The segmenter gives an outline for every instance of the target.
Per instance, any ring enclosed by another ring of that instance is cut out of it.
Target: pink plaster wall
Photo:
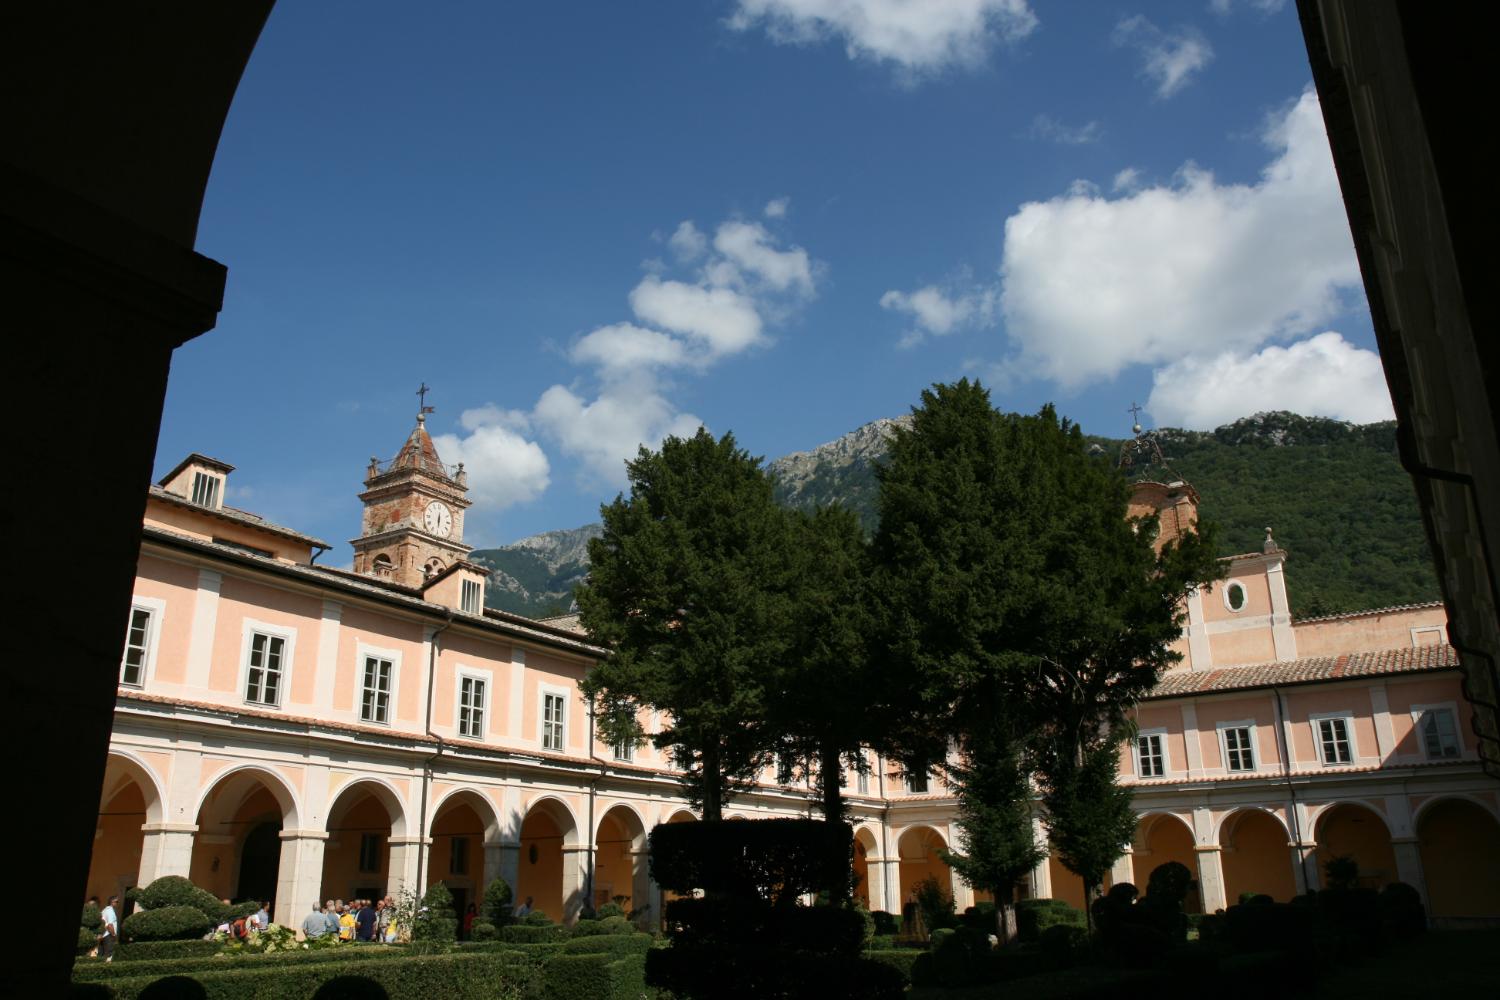
[[[1294,624],[1298,655],[1302,657],[1325,656],[1408,647],[1433,641],[1431,634],[1420,634],[1415,643],[1411,629],[1418,628],[1447,627],[1446,610],[1441,606]]]
[[[181,684],[186,680],[186,668],[196,597],[199,572],[197,568],[142,554],[138,563],[134,594],[163,601],[166,605],[161,621],[157,623],[157,660],[153,678],[155,682]]]

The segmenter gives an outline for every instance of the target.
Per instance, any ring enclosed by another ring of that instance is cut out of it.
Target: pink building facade
[[[463,908],[497,875],[551,916],[570,920],[585,906],[616,900],[656,921],[662,896],[647,874],[645,836],[654,824],[693,819],[669,762],[650,747],[609,747],[597,740],[578,683],[602,654],[569,618],[538,621],[483,608],[485,577],[462,542],[465,472],[443,466],[421,421],[393,460],[369,465],[355,572],[317,565],[325,543],[223,504],[232,466],[194,454],[150,491],[88,892],[104,896],[167,874],[185,875],[222,897],[273,899],[275,920],[293,926],[316,902],[447,883]],[[1138,738],[1121,750],[1121,779],[1132,784],[1141,819],[1135,840],[1111,877],[1143,883],[1156,864],[1178,859],[1198,873],[1197,906],[1215,910],[1248,891],[1284,898],[1317,885],[1321,861],[1349,853],[1370,885],[1399,880],[1417,886],[1438,918],[1500,917],[1500,796],[1478,766],[1442,607],[1424,606],[1294,623],[1287,610],[1283,552],[1269,540],[1264,552],[1233,558],[1228,580],[1191,598],[1182,661],[1137,708]],[[871,755],[867,772],[847,774],[861,895],[873,909],[898,910],[917,882],[932,875],[951,887],[960,910],[976,898],[942,863],[939,852],[959,843],[953,799],[936,774],[925,781]],[[746,817],[805,815],[815,808],[804,776],[772,769],[726,813]],[[1082,885],[1053,859],[1037,868],[1022,891],[1081,902]],[[1179,519],[1193,516],[1182,490],[1163,486],[1145,501]]]

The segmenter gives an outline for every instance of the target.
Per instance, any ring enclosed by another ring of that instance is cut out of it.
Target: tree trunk
[[[722,819],[723,801],[723,787],[720,749],[717,743],[704,748],[702,759],[703,767],[703,820],[708,821],[716,821]]]
[[[819,761],[819,774],[821,797],[821,806],[825,821],[829,823],[842,822],[844,805],[839,780],[842,774],[840,751],[826,747],[820,748]],[[843,905],[851,896],[852,875],[851,860],[845,851],[836,850],[828,859],[829,885],[828,889],[830,901],[835,905]]]
[[[997,939],[1000,947],[1005,947],[1018,939],[1018,924],[1014,901],[1014,883],[995,889]]]

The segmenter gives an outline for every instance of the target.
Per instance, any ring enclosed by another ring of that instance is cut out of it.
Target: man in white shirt
[[[103,932],[99,939],[98,955],[106,962],[112,962],[113,956],[118,935],[118,920],[116,908],[118,896],[110,896],[107,904],[101,912],[101,921],[103,925]]]

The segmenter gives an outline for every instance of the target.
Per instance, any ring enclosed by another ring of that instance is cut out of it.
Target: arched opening
[[[914,826],[904,831],[898,840],[899,874],[901,909],[904,918],[912,915],[919,885],[930,879],[935,880],[942,892],[950,898],[954,895],[953,874],[939,853],[947,849],[947,843],[944,837],[930,826]]]
[[[530,898],[532,911],[541,911],[555,921],[564,922],[569,916],[569,894],[577,887],[568,885],[564,848],[576,842],[576,826],[569,811],[556,800],[544,799],[531,806],[524,818],[521,828],[519,868],[515,897],[519,900]]]
[[[1151,873],[1160,866],[1173,861],[1185,865],[1195,882],[1184,901],[1184,910],[1189,913],[1202,913],[1201,895],[1197,882],[1199,873],[1193,835],[1187,824],[1175,816],[1164,814],[1154,814],[1143,817],[1139,822],[1133,843],[1132,872],[1134,883],[1143,896],[1147,893]]]
[[[240,901],[254,899],[275,904],[281,849],[279,834],[294,813],[290,793],[279,777],[258,767],[233,770],[215,782],[200,804],[189,875],[193,882],[218,897]]]
[[[372,564],[372,568],[375,576],[382,578],[388,578],[392,575],[394,567],[391,559],[386,554],[380,554],[375,557]]]
[[[1445,799],[1428,805],[1418,817],[1417,833],[1427,892],[1429,914],[1435,918],[1492,918],[1500,916],[1500,821],[1476,803],[1463,799]]]
[[[477,793],[465,791],[450,795],[439,806],[433,819],[427,883],[443,882],[453,896],[454,911],[458,918],[460,936],[466,938],[468,934],[467,910],[472,904],[478,912],[490,874],[485,867],[484,843],[495,828],[492,809]]]
[[[862,828],[855,833],[853,852],[854,897],[863,902],[866,909],[873,909],[868,857],[877,850],[874,835],[867,829]]]
[[[144,841],[143,824],[160,819],[159,798],[155,783],[143,768],[132,760],[110,753],[107,763],[86,885],[86,896],[96,896],[103,902],[111,895],[119,895],[123,899],[126,891],[138,884]]]
[[[404,818],[399,801],[388,788],[375,782],[360,781],[345,787],[329,808],[320,899],[380,899],[391,892],[394,880],[391,868],[393,836],[404,834]]]
[[[650,890],[644,824],[633,810],[623,806],[616,806],[607,811],[601,820],[596,835],[596,856],[593,889],[593,906],[597,908],[611,902],[618,904],[628,913],[649,905]]]
[[[1236,812],[1224,820],[1219,837],[1227,904],[1236,904],[1243,893],[1264,894],[1284,903],[1297,894],[1288,831],[1277,818],[1259,809],[1248,809]]]
[[[1325,810],[1319,817],[1316,826],[1316,858],[1320,877],[1325,877],[1323,867],[1333,858],[1352,857],[1358,865],[1358,886],[1378,888],[1397,879],[1395,857],[1388,829],[1383,819],[1369,808],[1351,803],[1341,803]]]

